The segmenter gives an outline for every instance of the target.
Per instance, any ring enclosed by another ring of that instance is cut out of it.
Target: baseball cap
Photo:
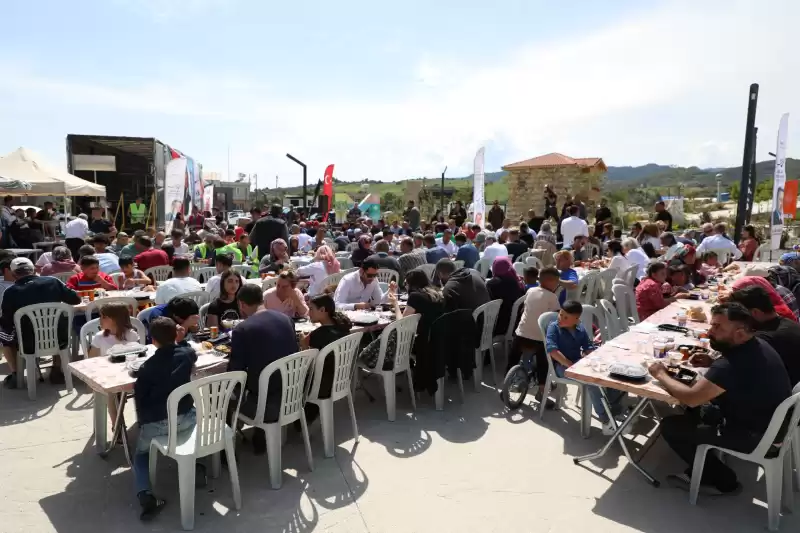
[[[12,260],[10,267],[11,271],[16,274],[23,274],[28,273],[32,274],[34,271],[34,266],[30,259],[22,257],[19,257]]]

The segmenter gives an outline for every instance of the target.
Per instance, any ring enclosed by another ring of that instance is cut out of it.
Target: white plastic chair
[[[358,249],[358,242],[352,242],[348,244],[345,251],[352,252],[357,249]]]
[[[616,284],[612,287],[615,303],[620,320],[620,324],[623,328],[623,332],[629,330],[629,324],[638,324],[640,321],[636,305],[634,291],[625,284]]]
[[[380,350],[378,359],[374,368],[370,368],[361,361],[358,361],[358,367],[366,373],[381,376],[385,393],[388,421],[395,421],[396,411],[396,374],[403,372],[407,373],[410,396],[413,409],[416,410],[415,396],[410,368],[410,356],[413,342],[421,315],[415,314],[397,320],[386,327],[381,334],[380,341]],[[388,341],[390,334],[396,331],[396,349],[393,368],[383,371],[384,362],[387,355]]]
[[[493,344],[501,344],[503,347],[503,352],[507,362],[509,355],[514,333],[517,325],[521,307],[524,305],[525,295],[523,295],[516,300],[512,306],[508,327],[504,335],[498,335],[493,338]]]
[[[527,258],[532,256],[532,253],[529,251],[521,254],[517,257],[516,262],[519,262],[525,264],[527,259]]]
[[[60,280],[65,284],[66,284],[69,279],[73,276],[77,274],[77,272],[69,271],[71,272],[65,272],[49,274],[50,277],[54,277]]]
[[[530,255],[525,261],[526,266],[533,266],[540,270],[544,268],[544,266],[542,262],[539,258],[534,255]]]
[[[92,320],[92,315],[102,307],[111,303],[121,303],[126,305],[129,309],[130,314],[132,317],[136,316],[138,309],[138,304],[135,298],[119,296],[112,297],[108,297],[89,302],[86,307],[84,313],[87,322]]]
[[[124,289],[125,278],[125,274],[122,272],[114,272],[109,275],[115,284],[120,290]]]
[[[585,396],[584,384],[580,382],[567,378],[561,378],[555,372],[554,364],[549,353],[545,349],[545,353],[548,366],[548,371],[546,381],[544,385],[542,398],[539,407],[539,416],[542,421],[547,399],[549,395],[553,383],[561,385],[574,385],[578,386],[580,394]],[[539,317],[538,324],[543,334],[545,336],[549,325],[556,320],[558,316],[558,312],[546,312]],[[557,404],[559,407],[563,405],[566,394],[566,390],[560,390],[557,399]],[[584,306],[584,314],[586,307],[588,306]],[[587,332],[591,332],[590,328]]]
[[[596,284],[597,292],[596,298],[603,299],[611,301],[613,298],[612,286],[617,274],[616,270],[606,269],[599,272]]]
[[[323,288],[332,285],[337,285],[341,280],[348,272],[346,271],[341,271],[334,274],[329,275],[323,280],[322,285]],[[274,280],[274,284],[277,284],[277,276]]]
[[[475,358],[476,368],[473,374],[475,390],[477,391],[483,376],[483,362],[484,352],[488,350],[492,369],[493,379],[493,385],[498,386],[498,381],[494,354],[493,339],[493,333],[502,302],[503,301],[498,299],[486,303],[478,307],[473,313],[473,318],[477,324],[480,316],[483,315],[483,323],[479,346],[475,349]]]
[[[483,258],[475,263],[474,268],[476,270],[485,278],[487,277],[490,271],[491,264],[488,259],[483,259]]]
[[[219,477],[221,463],[219,452],[225,452],[231,479],[233,498],[236,510],[241,509],[241,495],[234,446],[235,431],[226,422],[230,402],[236,387],[243,387],[247,378],[246,371],[235,371],[194,380],[173,390],[167,398],[168,434],[155,437],[150,441],[149,474],[151,486],[155,488],[156,480],[158,453],[174,459],[178,467],[181,519],[182,529],[189,530],[194,529],[195,475],[196,460],[212,454],[212,477]],[[192,396],[196,413],[196,424],[192,429],[181,432],[177,431],[179,401],[187,395]],[[242,397],[236,400],[236,408],[234,413],[238,413]]]
[[[596,298],[598,278],[599,274],[598,271],[590,270],[580,279],[574,298],[578,299],[582,304],[593,304]],[[573,299],[569,295],[568,298]]]
[[[432,282],[435,274],[436,265],[432,264],[424,264],[415,268],[414,270],[420,270],[424,272]]]
[[[787,454],[789,448],[796,445],[794,441],[798,432],[797,427],[800,420],[800,383],[793,389],[793,395],[782,402],[775,411],[769,425],[760,442],[751,453],[744,453],[708,444],[699,445],[696,450],[692,472],[689,501],[696,506],[706,455],[711,450],[717,450],[723,454],[728,454],[748,462],[755,463],[763,467],[767,493],[768,515],[768,527],[770,531],[776,531],[779,525],[782,496],[785,497],[784,505],[791,512],[793,500],[791,454]],[[772,458],[765,457],[775,441],[790,408],[793,408],[786,435],[776,457]]]
[[[189,298],[196,302],[199,308],[207,303],[210,303],[210,293],[201,290],[199,291],[192,291],[180,294],[173,297],[174,298],[176,297]]]
[[[517,275],[521,277],[524,273],[524,269],[526,266],[526,264],[521,262],[516,262],[512,264]]]
[[[92,340],[95,334],[99,333],[100,329],[100,318],[90,320],[82,326],[79,335],[79,339],[83,354],[84,359],[88,358],[88,355]],[[134,317],[131,317],[131,324],[136,331],[139,338],[139,342],[142,344],[146,344],[146,329],[141,321]]]
[[[270,277],[264,278],[261,282],[262,291],[265,291],[271,288],[276,286],[278,281],[278,277],[276,276],[274,277]]]
[[[620,335],[620,334],[627,329],[620,326],[621,319],[616,309],[612,303],[605,299],[600,299],[597,303],[601,310],[603,311],[609,338],[602,340],[606,341],[610,340]]]
[[[596,245],[590,242],[586,244],[586,248],[588,259],[592,259],[592,258],[597,256],[598,258],[600,255],[600,248]]]
[[[603,342],[610,340],[605,314],[605,312],[601,308],[591,305],[583,304],[583,311],[581,317],[581,322],[590,338],[590,339],[594,339],[593,325],[596,321]]]
[[[456,270],[463,268],[465,264],[465,261],[463,260],[453,260]]]
[[[234,265],[230,268],[234,271],[238,273],[245,279],[252,273],[252,266],[244,264],[240,264],[238,265]]]
[[[208,311],[211,303],[207,303],[200,306],[199,311],[199,325],[198,323],[200,329],[204,329],[206,326]]]
[[[300,420],[309,469],[313,471],[313,459],[311,451],[307,422],[305,417],[304,408],[305,399],[304,390],[308,371],[319,351],[314,349],[299,352],[279,359],[269,364],[260,374],[256,413],[253,419],[239,412],[239,419],[245,423],[265,431],[271,485],[273,489],[280,489],[282,482],[281,452],[283,427]],[[276,372],[280,372],[282,387],[280,414],[278,420],[270,423],[264,422],[264,418],[270,377]]]
[[[196,267],[194,264],[192,267],[192,277],[201,283],[207,283],[209,279],[217,274],[216,267],[202,266]]]
[[[353,263],[348,254],[345,257],[337,258],[340,264],[340,268],[343,269],[353,269],[354,267]]]
[[[346,398],[348,402],[355,441],[359,438],[351,387],[353,375],[356,367],[355,362],[363,332],[358,332],[342,338],[324,347],[316,357],[314,367],[312,380],[306,401],[319,406],[325,457],[334,457],[334,424],[333,405],[335,401]],[[334,358],[334,372],[330,398],[319,398],[319,392],[326,357]]]
[[[349,254],[351,253],[346,251],[343,251],[339,252],[335,252],[335,257],[340,260],[343,258],[349,258],[351,254]]]
[[[26,367],[28,372],[27,381],[28,396],[31,401],[36,399],[36,370],[38,366],[36,362],[38,358],[50,356],[60,357],[62,371],[64,375],[66,388],[70,394],[73,390],[71,375],[69,367],[70,357],[70,346],[72,342],[74,310],[73,306],[66,303],[57,302],[29,305],[21,308],[15,312],[13,318],[19,346],[17,357],[17,387],[21,389]],[[24,316],[32,326],[34,337],[34,350],[31,354],[24,351],[25,344],[22,337],[22,320]],[[58,328],[59,320],[64,315],[67,320],[67,343],[64,349],[59,348]]]
[[[755,252],[753,257],[753,261],[768,261],[770,253],[771,246],[771,242],[766,242],[760,245]],[[773,253],[773,258],[778,258],[778,253]]]
[[[398,272],[392,269],[380,268],[377,273],[377,279],[379,282],[390,283],[393,281],[398,283],[399,276]]]
[[[161,266],[155,266],[147,269],[144,273],[149,277],[156,283],[166,281],[172,273],[173,271],[172,267],[167,265],[163,265]]]
[[[621,277],[623,281],[624,279],[625,284],[629,286],[633,290],[638,273],[639,265],[634,265],[625,270]]]

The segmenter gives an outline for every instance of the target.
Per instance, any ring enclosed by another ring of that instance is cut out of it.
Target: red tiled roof
[[[502,170],[510,170],[523,168],[572,166],[589,167],[600,165],[605,166],[601,158],[574,158],[558,153],[552,153],[503,166]]]

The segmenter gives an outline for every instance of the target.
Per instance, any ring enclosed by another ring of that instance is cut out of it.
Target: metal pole
[[[286,157],[293,161],[299,165],[303,168],[303,198],[302,205],[306,211],[308,207],[307,202],[307,165],[293,156],[287,152]]]
[[[747,119],[743,154],[742,173],[740,183],[740,194],[737,206],[737,214],[733,237],[734,241],[738,244],[741,236],[741,232],[746,220],[750,217],[747,211],[748,199],[748,193],[751,183],[752,162],[754,153],[755,125],[759,85],[757,84],[752,84],[749,90]]]
[[[447,165],[443,171],[442,170],[441,177],[441,189],[440,208],[443,217],[445,217],[444,208],[444,194],[445,174],[447,169]]]

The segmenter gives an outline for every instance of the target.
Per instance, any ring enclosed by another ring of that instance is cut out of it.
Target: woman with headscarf
[[[687,244],[683,244],[670,261],[669,266],[678,266],[683,265],[687,266],[691,274],[691,278],[687,281],[696,286],[706,283],[707,277],[701,268],[703,263],[696,257],[696,249],[693,245]]]
[[[80,267],[74,262],[70,250],[65,246],[58,246],[53,249],[51,256],[51,262],[43,266],[41,272],[41,276],[48,276],[59,273],[70,272],[80,272]]]
[[[511,320],[515,322],[517,317],[511,317],[511,312],[514,302],[525,294],[524,285],[517,274],[509,257],[496,257],[492,265],[492,278],[487,281],[486,286],[491,300],[501,299],[502,303],[494,330],[494,335],[505,335]]]
[[[269,254],[265,255],[262,259],[259,266],[259,273],[278,272],[290,264],[290,257],[288,253],[288,246],[285,240],[279,238],[272,241]]]
[[[372,239],[370,235],[362,235],[358,239],[358,248],[353,251],[351,255],[351,259],[355,267],[360,267],[364,260],[365,259],[374,253],[371,249],[371,243]]]
[[[307,265],[299,267],[296,272],[301,277],[306,277],[310,278],[310,284],[308,288],[308,296],[313,297],[322,293],[325,288],[323,281],[330,275],[340,272],[340,264],[330,247],[323,245],[318,248],[315,255],[315,260]]]
[[[767,279],[759,276],[745,276],[736,280],[732,285],[730,290],[735,291],[743,289],[743,288],[756,285],[764,289],[768,294],[771,302],[774,307],[776,313],[781,316],[798,322],[798,317],[795,311],[790,308],[778,292]],[[727,296],[727,291],[720,293],[720,299],[725,300]]]
[[[541,224],[540,232],[536,236],[534,243],[535,248],[538,241],[545,241],[551,244],[556,245],[556,236],[552,233],[551,229],[551,225],[548,221]]]

